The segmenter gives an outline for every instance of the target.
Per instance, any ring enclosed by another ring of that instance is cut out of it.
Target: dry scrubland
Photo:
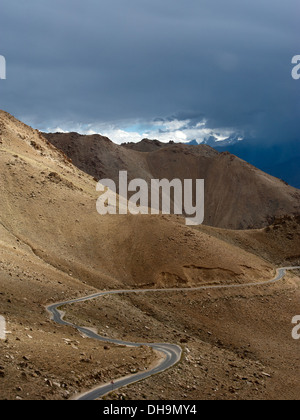
[[[100,344],[85,338],[71,328],[57,326],[49,320],[44,305],[105,289],[186,287],[202,285],[241,283],[273,278],[276,266],[300,263],[300,220],[292,215],[299,209],[299,192],[230,156],[217,156],[208,148],[197,151],[203,161],[208,160],[207,169],[214,167],[212,182],[221,182],[223,170],[231,173],[230,180],[240,179],[242,189],[245,176],[256,206],[264,207],[262,197],[268,196],[270,204],[261,218],[251,221],[263,228],[255,230],[238,231],[222,229],[230,217],[230,210],[221,221],[219,212],[213,215],[213,227],[187,228],[181,218],[173,216],[98,216],[95,207],[97,196],[93,174],[88,175],[72,164],[69,157],[49,143],[41,134],[0,111],[0,314],[6,316],[9,333],[5,342],[0,341],[0,399],[64,399],[117,377],[149,367],[158,357],[146,347],[132,349]],[[299,312],[300,301],[298,276],[289,274],[287,278],[275,285],[231,291],[153,293],[143,296],[114,296],[68,307],[67,317],[81,324],[96,328],[108,336],[140,341],[181,343],[185,350],[182,363],[172,370],[115,394],[111,398],[250,398],[299,398],[299,343],[291,339],[291,318]],[[155,173],[162,178],[165,167],[176,172],[175,159],[191,166],[199,163],[195,156],[189,157],[180,146],[171,151],[173,145],[150,152],[115,147],[115,157],[112,161],[112,145],[106,138],[105,143],[109,151],[102,163],[102,172],[121,165],[128,153],[132,158],[131,176],[146,171],[148,178],[155,170],[147,170],[157,162]],[[249,203],[240,190],[234,225],[238,224],[238,216]],[[231,199],[226,203],[221,195],[222,208],[235,208]],[[276,219],[271,227],[263,227],[267,219]],[[118,161],[121,150],[126,154]],[[241,223],[249,223],[248,215]],[[242,175],[242,167],[249,169]],[[216,206],[216,195],[211,205]]]

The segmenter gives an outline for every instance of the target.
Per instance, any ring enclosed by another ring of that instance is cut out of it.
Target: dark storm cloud
[[[191,127],[205,119],[210,128],[229,127],[259,138],[275,140],[279,139],[296,138],[299,130],[299,113],[300,83],[291,78],[291,58],[300,53],[299,0],[289,0],[282,2],[271,0],[244,2],[237,0],[88,0],[33,0],[22,2],[15,0],[2,0],[0,19],[0,53],[7,58],[7,81],[0,81],[0,107],[40,127],[73,121],[91,124],[130,119],[141,119],[152,122],[155,117],[166,119],[190,120]]]

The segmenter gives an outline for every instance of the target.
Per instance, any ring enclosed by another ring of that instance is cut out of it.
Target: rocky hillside
[[[272,223],[276,217],[287,215],[297,215],[300,211],[300,191],[287,185],[282,181],[259,170],[242,160],[226,152],[220,153],[206,145],[195,146],[170,143],[164,146],[161,142],[145,140],[136,145],[129,144],[121,146],[116,145],[108,139],[98,135],[88,136],[82,136],[76,133],[64,134],[45,134],[46,138],[69,157],[77,167],[99,180],[107,177],[117,181],[119,170],[127,170],[130,179],[141,178],[148,181],[153,178],[182,179],[205,179],[205,224],[210,226],[228,229],[245,229],[262,228]]]

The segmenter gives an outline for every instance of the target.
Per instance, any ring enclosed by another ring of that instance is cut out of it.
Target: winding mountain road
[[[64,314],[60,309],[64,306],[76,303],[84,302],[108,295],[121,294],[137,294],[154,293],[186,292],[219,289],[228,289],[235,288],[240,289],[248,287],[268,285],[280,281],[285,275],[287,271],[292,270],[300,269],[300,267],[284,267],[277,270],[277,274],[274,279],[262,282],[226,285],[204,286],[192,288],[168,289],[152,289],[130,290],[116,290],[97,293],[89,296],[63,302],[56,303],[45,307],[50,314],[52,320],[58,324],[68,326],[75,328],[89,338],[97,340],[102,342],[131,347],[136,347],[147,346],[159,353],[164,357],[155,366],[147,371],[142,372],[119,379],[110,384],[102,385],[75,398],[77,400],[95,400],[111,392],[112,388],[115,390],[139,381],[144,380],[155,374],[161,373],[177,364],[181,360],[182,352],[182,348],[178,345],[162,343],[163,344],[156,343],[152,344],[146,343],[137,343],[127,342],[115,339],[110,339],[99,335],[87,328],[75,325],[64,320]]]

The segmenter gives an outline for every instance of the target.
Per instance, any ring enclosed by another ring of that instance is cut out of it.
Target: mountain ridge
[[[127,170],[129,180],[139,178],[144,179],[148,182],[152,179],[205,179],[206,187],[206,212],[205,224],[222,228],[237,229],[260,228],[272,223],[275,218],[286,215],[297,215],[300,210],[300,191],[265,173],[239,158],[227,152],[220,152],[207,145],[194,146],[171,142],[167,144],[146,139],[137,144],[129,143],[120,146],[98,135],[94,136],[88,136],[63,133],[44,133],[45,137],[56,147],[60,149],[72,160],[75,165],[98,180],[105,178],[113,179],[117,184],[119,170]]]

